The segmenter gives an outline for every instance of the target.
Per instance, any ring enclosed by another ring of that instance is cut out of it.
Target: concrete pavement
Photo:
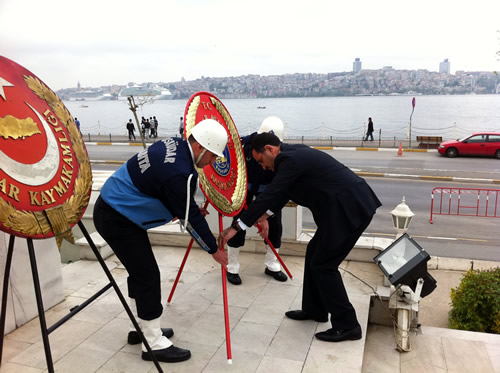
[[[287,310],[300,308],[302,275],[304,258],[299,256],[282,256],[294,279],[280,284],[264,274],[263,254],[244,252],[240,255],[243,284],[239,287],[228,284],[229,315],[231,334],[232,365],[228,365],[224,327],[220,269],[206,253],[198,249],[192,250],[171,304],[165,305],[185,250],[179,247],[155,246],[155,252],[162,275],[162,287],[165,309],[162,319],[163,326],[174,328],[173,344],[192,350],[192,358],[188,361],[176,364],[160,364],[165,372],[334,372],[457,372],[500,372],[500,336],[445,329],[447,317],[450,287],[456,287],[463,272],[437,269],[429,271],[438,281],[438,290],[421,301],[420,321],[423,325],[417,334],[412,333],[410,339],[412,350],[407,353],[397,353],[393,328],[368,322],[374,302],[379,302],[373,295],[373,288],[383,283],[382,275],[375,263],[347,261],[342,264],[341,270],[350,298],[356,309],[363,331],[363,340],[333,344],[314,339],[314,333],[327,329],[330,323],[300,322],[287,319],[284,314]],[[126,340],[129,321],[114,291],[110,290],[50,335],[51,346],[56,372],[86,373],[95,372],[156,372],[154,365],[140,359],[140,346],[128,346]],[[46,372],[46,364],[38,320],[34,319],[6,336],[2,372]],[[50,325],[63,316],[74,306],[83,302],[108,282],[97,261],[81,260],[63,266],[66,299],[45,313]],[[105,262],[125,295],[126,293],[126,272],[116,257],[111,255]]]

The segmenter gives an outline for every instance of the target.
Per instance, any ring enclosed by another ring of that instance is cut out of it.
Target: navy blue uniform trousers
[[[161,281],[159,268],[153,253],[147,232],[109,206],[100,196],[94,205],[94,223],[98,232],[106,241],[129,273],[127,280],[129,298],[135,298],[139,318],[145,320],[152,320],[161,316],[163,309],[161,302]]]

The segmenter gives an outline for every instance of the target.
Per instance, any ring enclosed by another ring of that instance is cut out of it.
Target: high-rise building
[[[450,63],[447,58],[442,62],[440,62],[439,67],[439,73],[451,74],[450,73]]]
[[[355,58],[355,61],[353,63],[353,72],[356,73],[360,72],[362,68],[362,61],[361,63],[360,58]]]

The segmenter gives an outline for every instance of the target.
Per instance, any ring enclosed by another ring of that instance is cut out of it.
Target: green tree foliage
[[[492,270],[482,271],[477,271],[471,270],[466,272],[457,288],[451,290],[451,310],[449,313],[449,327],[455,329],[500,334],[500,266]]]

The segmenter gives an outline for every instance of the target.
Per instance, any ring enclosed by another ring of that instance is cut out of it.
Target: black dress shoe
[[[308,314],[302,310],[293,310],[285,313],[286,316],[291,319],[296,320],[302,321],[305,320],[313,320],[319,322],[327,322],[328,320],[328,315],[324,316],[313,316]]]
[[[274,279],[278,281],[283,282],[287,281],[288,277],[287,278],[286,274],[281,271],[272,271],[267,268],[265,270],[265,274],[270,276],[274,278]]]
[[[227,281],[234,285],[240,285],[242,282],[240,277],[239,274],[235,274],[228,272],[226,273]]]
[[[163,362],[171,363],[175,362],[179,362],[187,360],[192,356],[189,350],[183,349],[173,345],[167,348],[159,350],[154,350],[152,351],[158,361]],[[142,352],[142,359],[148,361],[152,361],[152,359],[148,352]]]
[[[316,333],[315,337],[323,341],[332,342],[339,342],[349,340],[358,340],[362,338],[362,333],[361,328],[358,324],[358,326],[352,329],[346,330],[339,330],[329,329],[325,331]]]
[[[129,345],[135,345],[141,343],[142,341],[140,337],[138,332],[134,330],[134,331],[129,331],[127,340]],[[173,329],[169,328],[162,328],[162,333],[164,337],[168,338],[173,337],[174,333]]]

